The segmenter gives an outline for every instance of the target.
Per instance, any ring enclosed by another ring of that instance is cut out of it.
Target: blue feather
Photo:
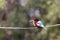
[[[40,27],[44,27],[44,23],[43,25],[42,21],[39,21],[36,23],[40,25]]]

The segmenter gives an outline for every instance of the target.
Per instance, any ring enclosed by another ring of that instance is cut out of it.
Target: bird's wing
[[[41,26],[39,27],[44,27],[43,23],[41,22],[43,21],[38,21],[37,24]]]

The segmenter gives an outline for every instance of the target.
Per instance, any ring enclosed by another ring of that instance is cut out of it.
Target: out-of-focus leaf
[[[6,6],[5,0],[0,0],[0,8],[4,9]]]

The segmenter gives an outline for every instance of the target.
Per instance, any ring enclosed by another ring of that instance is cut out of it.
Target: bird
[[[34,18],[34,19],[30,21],[33,23],[34,27],[41,30],[42,29],[48,30],[47,29],[44,25],[42,21],[37,18]]]

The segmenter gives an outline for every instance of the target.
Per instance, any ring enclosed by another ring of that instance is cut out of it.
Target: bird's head
[[[35,21],[39,21],[39,19],[37,18],[32,19]]]
[[[35,18],[29,21],[30,22],[35,22],[35,23],[40,20],[37,18]]]

